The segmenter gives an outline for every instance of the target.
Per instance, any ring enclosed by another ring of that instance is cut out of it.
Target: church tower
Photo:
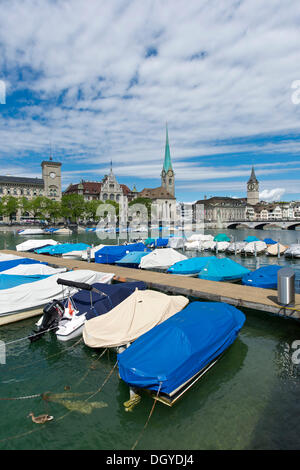
[[[255,175],[254,167],[252,166],[251,176],[250,177],[247,183],[247,204],[254,205],[258,204],[259,202],[259,183]]]
[[[165,154],[163,168],[161,174],[161,186],[167,190],[171,195],[175,196],[175,174],[172,167],[170,152],[168,134],[168,128],[166,124],[166,135]]]
[[[49,161],[44,161],[41,163],[42,169],[42,175],[44,182],[44,195],[49,198],[57,201],[61,200],[62,195],[61,184],[61,162],[54,162],[51,155]]]

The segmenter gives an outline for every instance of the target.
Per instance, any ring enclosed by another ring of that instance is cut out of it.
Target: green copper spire
[[[168,172],[168,170],[172,170],[172,166],[170,152],[168,134],[168,128],[166,123],[166,138],[165,151],[165,155],[163,169],[166,171],[164,172]]]

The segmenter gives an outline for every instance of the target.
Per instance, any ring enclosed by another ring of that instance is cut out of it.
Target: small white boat
[[[71,230],[67,228],[61,228],[59,229],[54,232],[56,236],[57,235],[68,235],[72,234],[72,230]]]
[[[276,244],[268,245],[267,250],[268,255],[273,256],[278,256],[278,254],[284,254],[288,247],[279,243]]]
[[[186,242],[184,246],[185,246],[185,250],[190,251],[194,251],[192,250],[198,251],[202,251],[203,249],[203,245],[201,241],[199,240],[193,240],[195,241],[190,241]]]
[[[95,260],[95,253],[107,245],[101,244],[96,246],[95,246],[90,249],[90,258],[91,260]],[[88,260],[88,250],[84,250],[83,252],[82,250],[81,259],[84,260]]]
[[[202,246],[204,250],[209,250],[213,251],[216,245],[216,242],[212,240],[202,241]]]
[[[139,267],[143,269],[167,269],[175,263],[183,260],[188,258],[186,256],[171,248],[162,248],[160,249],[156,249],[147,255],[142,258]]]
[[[24,252],[29,251],[33,251],[36,249],[41,248],[47,246],[57,245],[58,243],[57,241],[50,239],[42,239],[38,240],[34,239],[30,239],[20,244],[16,245],[16,250],[19,251]]]
[[[285,251],[284,255],[289,258],[300,258],[300,244],[293,244]]]
[[[26,229],[18,231],[18,235],[24,236],[33,235],[44,235],[47,233],[42,229],[34,228],[32,229]]]
[[[244,249],[247,244],[247,242],[241,241],[237,242],[234,242],[230,243],[226,250],[227,252],[232,254],[237,253],[237,254],[241,253],[243,249]]]
[[[193,234],[186,240],[189,241],[213,241],[214,237],[212,235],[198,234]]]
[[[265,252],[266,252],[267,246],[265,242],[261,241],[256,241],[254,242],[249,242],[245,247],[242,252],[243,253],[247,255],[250,255],[261,254]]]
[[[13,267],[4,271],[1,271],[1,274],[20,275],[30,275],[28,276],[37,275],[52,275],[65,272],[68,270],[64,267],[58,268],[54,268],[45,264],[41,263],[35,263],[33,264],[21,264]]]
[[[229,246],[230,243],[225,241],[217,242],[216,243],[214,250],[215,252],[219,251],[217,252],[225,252]]]
[[[168,247],[169,247],[174,249],[183,248],[185,243],[185,239],[182,237],[170,237],[168,241]]]
[[[100,282],[107,273],[103,273],[89,270],[76,270],[68,272],[52,275],[45,279],[34,282],[34,288],[32,283],[23,284],[9,289],[4,289],[1,291],[0,302],[0,317],[13,315],[30,311],[37,315],[40,308],[42,308],[54,298],[58,300],[66,298],[70,294],[77,292],[77,289],[73,288],[68,288],[56,282],[60,278],[67,280],[81,282],[92,284],[96,282]]]

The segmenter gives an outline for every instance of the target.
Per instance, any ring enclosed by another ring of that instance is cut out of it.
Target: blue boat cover
[[[145,290],[147,287],[145,283],[141,281],[131,282],[113,284],[96,283],[92,285],[102,293],[91,292],[91,297],[90,296],[90,291],[82,290],[72,296],[72,299],[76,308],[80,312],[76,315],[80,315],[87,312],[86,319],[88,320],[92,318],[106,313],[123,301],[137,289],[141,290]],[[92,296],[92,302],[93,308],[91,308],[91,298]]]
[[[0,262],[0,272],[5,271],[9,269],[13,268],[16,266],[24,264],[24,265],[35,264],[45,264],[47,265],[49,263],[41,263],[40,261],[28,258],[21,258],[19,259],[14,259]]]
[[[225,234],[221,233],[222,234],[218,234],[214,237],[214,241],[218,242],[225,241],[230,242],[230,238]]]
[[[117,260],[116,264],[124,267],[134,267],[139,265],[142,257],[143,257],[149,254],[150,250],[148,248],[146,252],[140,251],[134,251],[127,254],[122,258],[118,261]]]
[[[18,286],[19,285],[39,281],[48,277],[50,276],[48,275],[16,275],[4,274],[0,274],[0,290],[7,289]]]
[[[156,247],[166,247],[168,244],[168,240],[169,242],[168,238],[157,238],[155,242]]]
[[[84,243],[65,243],[67,244],[62,244],[51,246],[50,246],[35,250],[36,253],[47,253],[51,255],[69,253],[67,252],[78,251],[82,251],[87,250],[87,248],[91,246]]]
[[[118,355],[119,376],[131,386],[156,390],[160,389],[162,393],[169,394],[182,385],[209,364],[230,346],[236,338],[245,321],[245,315],[233,306],[217,302],[192,302],[186,308],[155,327],[140,337],[127,349]]]
[[[180,261],[174,264],[169,268],[168,267],[167,273],[176,274],[186,275],[191,274],[198,274],[205,265],[210,261],[217,258],[214,256],[209,256],[207,257],[196,257],[185,259],[187,260]]]
[[[262,267],[254,271],[244,275],[242,278],[242,284],[255,287],[267,288],[268,289],[273,289],[277,288],[277,276],[278,270],[282,268],[282,266],[276,265],[271,265]]]
[[[268,245],[278,244],[277,243],[279,242],[272,240],[274,239],[269,238],[265,238],[263,241]]]
[[[243,241],[250,243],[251,242],[260,241],[260,239],[255,236],[247,236]]]
[[[234,280],[241,279],[244,274],[247,274],[251,271],[238,263],[229,258],[223,258],[219,259],[217,258],[208,262],[204,268],[202,268],[198,276],[201,279],[216,281],[230,281]]]
[[[144,251],[146,248],[144,243],[136,243],[134,244],[123,245],[117,246],[119,245],[106,246],[102,248],[95,253],[95,263],[113,264],[120,260],[127,254],[133,251]]]

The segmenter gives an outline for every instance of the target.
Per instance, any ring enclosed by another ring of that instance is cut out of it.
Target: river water
[[[6,364],[0,364],[0,410],[1,416],[0,449],[83,449],[130,450],[138,439],[136,450],[253,449],[299,449],[300,439],[300,369],[295,341],[300,340],[300,325],[296,320],[279,318],[268,314],[244,309],[246,322],[237,340],[218,363],[172,409],[158,402],[145,430],[141,435],[154,401],[146,394],[132,412],[125,412],[123,404],[129,397],[128,388],[119,378],[115,366],[116,356],[114,352],[106,353],[100,358],[102,351],[92,350],[77,340],[61,343],[50,333],[34,344],[22,339],[32,331],[33,318],[0,328],[0,339],[6,342]],[[284,244],[296,243],[300,236],[298,231],[226,230],[227,234],[240,241],[248,235],[278,239]],[[300,259],[288,261],[283,257],[279,259],[260,256],[235,260],[253,266],[271,263],[294,266],[298,276],[300,268]],[[55,236],[62,241],[79,241],[96,244],[101,243],[95,233],[81,233],[70,237]],[[13,248],[24,239],[11,232],[0,233],[0,248]],[[53,420],[43,425],[34,424],[27,416],[31,411],[38,415],[46,412],[54,416]],[[40,397],[41,393],[51,392],[47,400]],[[34,395],[38,397],[15,400],[10,399]],[[215,230],[206,233],[219,233]]]

